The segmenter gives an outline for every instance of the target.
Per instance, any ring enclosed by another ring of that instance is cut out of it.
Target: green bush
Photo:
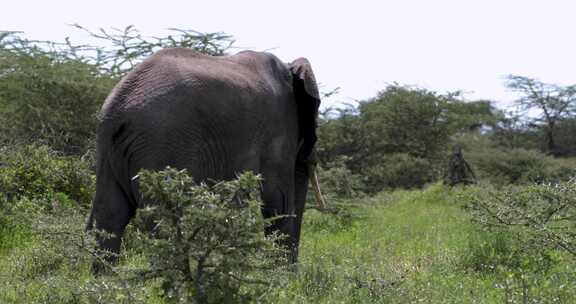
[[[468,254],[463,257],[463,264],[465,268],[473,270],[477,272],[487,274],[501,272],[515,273],[522,272],[546,272],[559,263],[552,251],[536,248],[518,232],[497,230],[480,231],[475,237],[470,239],[468,246]]]
[[[559,182],[568,180],[576,175],[576,160],[569,158],[553,158],[534,149],[514,148],[509,148],[503,147],[495,141],[493,136],[479,133],[464,133],[455,138],[456,145],[463,148],[464,157],[471,166],[479,180],[490,183],[494,185],[505,185],[513,183],[518,184],[524,184],[548,182]]]
[[[104,42],[102,46],[75,45],[68,39],[64,42],[30,40],[18,33],[0,31],[0,142],[37,143],[47,144],[58,151],[68,154],[83,154],[92,147],[97,123],[97,113],[105,99],[116,82],[142,60],[160,49],[170,47],[186,47],[209,55],[223,55],[233,42],[232,37],[222,33],[201,33],[189,30],[173,29],[173,34],[166,37],[146,37],[131,25],[122,30],[114,29],[110,32],[100,28],[99,33],[93,33],[79,26],[75,26],[86,31],[94,38]]]
[[[321,115],[318,131],[318,156],[322,165],[328,169],[343,159],[346,166],[353,174],[366,177],[367,191],[372,193],[387,188],[408,188],[419,187],[428,182],[437,180],[439,176],[438,172],[444,164],[442,160],[450,149],[451,138],[461,132],[478,129],[482,126],[495,124],[498,114],[488,101],[467,102],[460,99],[456,93],[442,95],[432,91],[406,86],[390,85],[374,98],[360,102],[357,107],[352,106],[334,111],[327,110]]]
[[[340,231],[346,231],[357,221],[366,216],[362,212],[362,206],[356,202],[351,203],[347,201],[334,200],[330,200],[327,209],[317,210],[313,208],[307,209],[304,218],[304,223],[307,231],[313,231],[315,232],[322,231],[330,233],[334,233]]]
[[[359,174],[354,174],[346,165],[347,157],[340,157],[335,161],[330,163],[325,166],[318,166],[318,177],[323,194],[324,194],[330,198],[342,198],[347,199],[357,197],[363,194],[365,187],[362,178]]]
[[[515,149],[507,150],[491,148],[485,148],[484,150],[471,153],[469,160],[473,167],[477,169],[480,178],[487,180],[497,185],[518,183],[523,184],[566,180],[575,175],[576,171],[573,167],[535,150]]]
[[[558,182],[567,181],[575,177],[576,177],[576,159],[572,158],[553,158],[549,164],[547,168],[548,176],[545,182]]]
[[[93,259],[101,252],[95,250],[94,234],[85,232],[85,224],[86,214],[76,207],[62,207],[56,212],[46,213],[36,207],[45,203],[24,198],[12,204],[15,212],[11,224],[26,226],[28,239],[24,246],[16,246],[4,255],[0,267],[0,303],[145,303],[150,299],[154,299],[154,284],[130,279],[126,274],[135,267],[129,264],[116,271],[114,275],[93,277],[90,270]]]
[[[79,154],[84,153],[91,143],[97,123],[96,114],[102,103],[117,80],[99,73],[98,67],[71,56],[66,58],[64,50],[60,53],[45,50],[28,41],[8,37],[0,41],[0,102],[0,131],[2,131],[2,141],[16,141],[20,143],[42,142],[61,152]]]
[[[53,199],[53,201],[44,200],[48,208],[66,201],[65,197],[69,198],[86,207],[90,204],[94,192],[95,182],[90,163],[76,157],[60,155],[47,146],[33,144],[11,147],[0,148],[0,192],[11,202],[25,197],[29,199],[39,199],[46,198]],[[59,196],[64,199],[57,200]]]
[[[459,188],[458,200],[465,205],[476,227],[468,240],[467,249],[460,259],[461,265],[467,273],[479,274],[481,278],[494,281],[493,287],[501,292],[503,301],[507,303],[569,303],[574,302],[575,274],[572,267],[576,257],[576,241],[573,220],[576,213],[576,184],[572,181],[553,184],[544,184],[524,186],[510,185],[498,188],[483,186]]]
[[[505,303],[546,303],[550,302],[567,303],[573,301],[574,293],[574,285],[575,273],[570,269],[574,259],[564,254],[557,246],[543,240],[548,237],[536,236],[532,227],[510,225],[504,224],[498,228],[491,225],[482,226],[468,241],[468,248],[465,254],[461,256],[461,265],[466,272],[479,274],[483,278],[490,278],[495,281],[494,287],[502,292]],[[483,216],[476,215],[476,219]]]
[[[94,189],[94,177],[88,162],[74,157],[59,155],[47,146],[31,145],[0,148],[0,252],[23,246],[30,241],[33,233],[31,228],[36,218],[41,216],[50,217],[56,216],[66,208],[75,208],[86,210],[91,202]]]
[[[439,167],[435,166],[431,160],[416,157],[403,153],[395,153],[397,154],[386,155],[381,162],[369,167],[365,168],[363,173],[368,190],[371,194],[385,189],[404,188],[416,188],[421,187],[428,183],[435,181],[438,177]]]
[[[29,242],[32,234],[31,229],[31,219],[26,213],[22,211],[24,204],[9,202],[6,196],[0,194],[0,254],[10,250],[15,247],[22,246]]]
[[[271,274],[278,270],[279,261],[285,254],[273,241],[275,237],[269,238],[264,236],[264,227],[269,224],[269,220],[264,220],[261,213],[260,188],[260,178],[250,173],[244,173],[234,180],[227,182],[221,182],[211,186],[204,184],[197,185],[185,171],[169,169],[157,173],[144,171],[139,175],[141,189],[145,198],[150,201],[150,206],[139,212],[138,217],[142,220],[152,220],[155,224],[154,238],[142,238],[144,254],[149,259],[149,268],[142,270],[146,279],[158,279],[162,281],[162,293],[166,298],[185,303],[192,301],[199,303],[241,303],[254,301],[266,289],[257,287],[271,284]]]
[[[488,241],[481,241],[473,246],[471,257],[476,260],[474,268],[478,269],[488,266],[500,265],[510,268],[527,268],[548,269],[552,263],[552,256],[562,253],[576,257],[576,235],[574,228],[573,220],[576,215],[576,182],[570,181],[556,184],[543,184],[518,187],[508,186],[498,190],[491,188],[473,188],[469,191],[463,192],[461,199],[465,202],[475,221],[479,223],[487,232],[492,232]]]
[[[31,228],[30,235],[34,242],[14,249],[0,263],[0,274],[11,274],[0,279],[0,302],[40,303],[148,303],[152,300],[161,303],[251,303],[257,301],[281,279],[286,277],[285,254],[274,242],[277,236],[265,237],[264,230],[269,221],[263,219],[261,212],[259,178],[247,172],[234,180],[213,185],[195,184],[185,171],[167,170],[159,172],[143,172],[139,175],[141,188],[147,200],[154,204],[138,212],[135,222],[153,219],[155,228],[152,234],[139,232],[134,224],[129,230],[132,238],[121,255],[119,265],[105,264],[111,272],[95,277],[90,274],[90,263],[104,254],[95,249],[94,234],[84,231],[85,215],[81,209],[67,205],[48,215],[35,206],[48,204],[49,198],[37,199],[48,201],[43,203],[24,197],[11,205],[26,221],[21,223]]]

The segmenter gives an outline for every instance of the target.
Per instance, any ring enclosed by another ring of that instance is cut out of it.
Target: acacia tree
[[[235,42],[232,36],[221,32],[204,33],[192,30],[173,28],[168,29],[171,33],[166,36],[158,37],[146,36],[133,26],[128,26],[123,29],[114,28],[107,30],[101,27],[97,31],[93,31],[74,23],[75,28],[85,31],[92,37],[103,43],[96,47],[88,45],[72,46],[67,39],[66,48],[73,51],[74,55],[99,67],[103,73],[118,77],[125,75],[137,64],[154,53],[164,48],[188,48],[207,55],[218,56],[225,55]]]
[[[190,30],[172,29],[172,33],[164,37],[155,37],[145,36],[132,26],[122,29],[100,30],[92,32],[76,25],[76,27],[86,31],[98,41],[98,46],[73,44],[68,38],[64,42],[42,41],[28,39],[21,33],[0,31],[0,144],[7,142],[27,143],[36,142],[47,144],[57,151],[69,154],[83,154],[92,147],[97,120],[96,114],[102,103],[116,82],[137,64],[157,50],[170,47],[186,47],[208,55],[223,55],[234,42],[231,36],[221,33],[201,33]]]
[[[516,149],[521,148],[538,150],[540,146],[539,139],[539,132],[533,128],[535,128],[534,123],[526,120],[524,114],[519,111],[501,111],[497,124],[495,124],[491,134],[491,137],[498,146],[509,149]]]
[[[558,122],[574,113],[576,102],[576,85],[566,86],[545,83],[535,79],[523,76],[509,75],[507,78],[506,86],[514,91],[519,92],[522,96],[516,101],[516,105],[523,111],[537,110],[539,113],[535,119],[535,123],[543,124],[547,151],[554,155],[558,153],[555,138]]]
[[[406,153],[419,158],[433,159],[443,156],[453,134],[476,129],[484,125],[494,124],[496,120],[494,111],[489,101],[482,101],[466,102],[459,98],[460,92],[441,94],[425,89],[394,85],[380,92],[374,99],[361,103],[359,108],[365,129],[368,134],[368,143],[373,146],[373,150],[385,153]]]

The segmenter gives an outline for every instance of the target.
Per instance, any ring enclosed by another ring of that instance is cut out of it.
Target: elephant
[[[316,130],[320,98],[314,74],[308,59],[300,58],[290,63],[284,63],[275,56],[265,52],[243,51],[234,55],[208,56],[183,47],[160,50],[139,64],[118,83],[104,102],[100,112],[96,143],[96,191],[86,229],[108,232],[111,237],[97,237],[97,248],[119,254],[124,229],[143,203],[136,177],[140,170],[161,170],[168,166],[189,171],[196,182],[233,179],[239,172],[252,171],[261,175],[262,214],[266,218],[274,217],[273,224],[264,231],[269,234],[276,231],[285,236],[279,241],[287,250],[289,262],[296,263],[304,208],[309,182],[315,163],[312,156],[317,139]]]

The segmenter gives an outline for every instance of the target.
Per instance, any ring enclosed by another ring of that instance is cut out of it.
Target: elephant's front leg
[[[294,202],[296,218],[295,217],[294,221],[295,251],[295,257],[298,258],[298,254],[303,217],[305,206],[308,189],[309,178],[309,174],[310,166],[306,163],[299,163],[296,165],[294,178],[295,184],[295,191]]]
[[[279,244],[287,250],[288,254],[288,261],[295,264],[297,260],[297,249],[298,243],[295,226],[296,218],[294,200],[294,178],[288,175],[284,178],[280,178],[276,176],[263,174],[263,186],[262,190],[263,208],[263,214],[264,218],[279,217],[273,221],[270,226],[266,228],[266,235],[270,235],[275,232],[280,232],[280,237]]]

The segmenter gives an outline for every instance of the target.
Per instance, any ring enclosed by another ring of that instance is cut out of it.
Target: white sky
[[[23,30],[29,38],[60,40],[69,35],[76,43],[85,43],[88,36],[66,24],[77,23],[92,29],[134,25],[146,35],[160,35],[171,27],[209,32],[221,31],[234,36],[236,40],[235,46],[257,50],[269,50],[287,62],[299,57],[307,57],[311,62],[318,80],[323,85],[322,92],[341,86],[340,94],[324,102],[324,106],[370,98],[389,83],[416,85],[443,93],[447,91],[464,90],[468,99],[488,99],[500,101],[501,107],[509,104],[515,97],[503,87],[504,75],[516,74],[538,78],[542,81],[563,84],[576,84],[576,1],[572,0],[492,0],[474,1],[470,0],[326,1],[301,0],[279,1],[222,0],[206,1],[163,0],[147,1],[100,0],[96,1],[64,0],[39,1],[23,0],[0,0],[0,30]]]

